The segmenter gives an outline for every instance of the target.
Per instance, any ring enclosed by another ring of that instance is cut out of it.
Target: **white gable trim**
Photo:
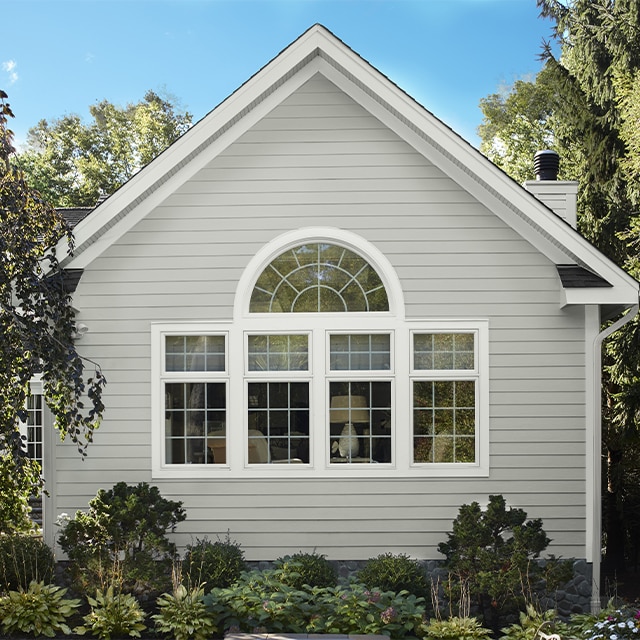
[[[64,268],[84,268],[198,170],[209,162],[314,74],[320,72],[368,110],[436,165],[551,260],[556,263],[574,263],[587,267],[612,284],[626,306],[633,304],[638,300],[638,284],[538,200],[489,161],[470,145],[324,28],[316,24],[301,36],[163,153],[102,204],[99,208],[75,228],[76,255],[63,262]]]

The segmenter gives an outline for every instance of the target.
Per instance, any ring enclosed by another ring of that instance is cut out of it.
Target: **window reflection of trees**
[[[326,243],[300,245],[287,251],[274,259],[258,278],[251,299],[250,312],[356,312],[389,311],[389,304],[385,288],[377,272],[360,256],[346,248]]]

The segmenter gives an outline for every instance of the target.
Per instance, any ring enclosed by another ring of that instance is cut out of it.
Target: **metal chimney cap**
[[[545,181],[553,181],[557,180],[559,168],[559,157],[558,153],[552,150],[540,150],[535,153],[534,158],[534,169],[536,176],[536,180]]]

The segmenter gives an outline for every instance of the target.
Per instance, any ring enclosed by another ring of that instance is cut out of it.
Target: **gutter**
[[[601,460],[602,416],[601,404],[602,392],[602,345],[605,339],[617,331],[636,316],[640,308],[640,304],[636,303],[622,317],[595,336],[593,343],[593,388],[592,392],[594,424],[593,435],[593,457],[594,487],[592,557],[592,584],[591,607],[592,613],[598,613],[602,607],[600,596],[602,514],[601,477],[602,473]]]

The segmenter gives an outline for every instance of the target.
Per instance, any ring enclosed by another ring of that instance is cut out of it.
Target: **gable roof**
[[[434,164],[557,265],[568,265],[576,268],[573,278],[566,278],[567,269],[559,271],[565,294],[564,304],[603,304],[611,314],[638,302],[638,283],[604,256],[569,225],[487,159],[483,155],[325,28],[317,23],[309,29],[92,212],[77,223],[74,230],[76,245],[75,254],[64,261],[64,268],[82,269],[131,228],[158,204],[237,139],[272,109],[315,74],[322,74]],[[576,280],[578,270],[583,276]]]

